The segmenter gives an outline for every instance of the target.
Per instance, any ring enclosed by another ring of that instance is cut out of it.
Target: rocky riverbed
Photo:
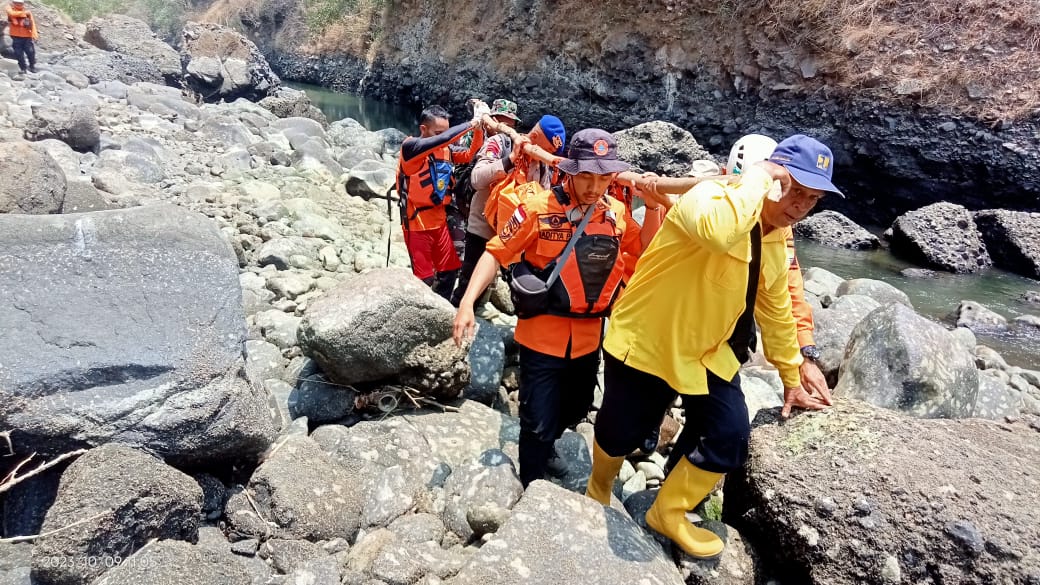
[[[1040,372],[1008,365],[996,352],[977,344],[971,329],[1001,324],[980,307],[962,306],[962,326],[952,331],[915,313],[902,291],[870,279],[844,280],[817,268],[805,272],[826,374],[837,385],[838,405],[828,413],[800,415],[783,426],[773,421],[782,392],[778,375],[759,356],[741,372],[749,409],[758,418],[749,466],[697,512],[728,540],[727,553],[715,562],[692,562],[645,530],[642,521],[683,418],[677,408],[669,414],[657,452],[632,456],[620,472],[614,507],[605,508],[581,496],[589,471],[593,413],[556,444],[564,464],[552,478],[523,491],[516,475],[516,354],[508,296],[497,286],[473,346],[459,351],[449,340],[453,309],[411,276],[389,194],[400,132],[369,132],[351,119],[329,123],[297,92],[285,92],[247,40],[220,27],[188,27],[178,70],[168,64],[171,49],[123,18],[66,28],[71,39],[60,52],[41,51],[40,73],[21,78],[8,60],[0,64],[0,292],[0,392],[0,570],[0,584],[269,584],[602,583],[807,583],[1030,582],[1040,579],[1040,524],[1028,505],[1040,470]],[[645,170],[678,169],[704,153],[690,136],[681,152],[656,149],[659,133],[678,130],[658,122],[621,136],[624,156]],[[69,453],[76,453],[34,477],[31,468]]]

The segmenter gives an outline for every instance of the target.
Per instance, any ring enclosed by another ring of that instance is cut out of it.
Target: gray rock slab
[[[81,446],[117,442],[137,445],[178,461],[216,460],[258,453],[272,441],[274,430],[266,392],[249,384],[245,378],[243,347],[246,336],[236,258],[209,219],[176,206],[159,205],[139,208],[57,216],[0,216],[0,281],[0,296],[8,300],[0,308],[0,401],[9,406],[0,411],[0,427],[12,429],[17,450],[54,453]]]
[[[573,582],[579,574],[582,580],[603,585],[640,583],[650,585],[678,585],[684,582],[675,565],[658,544],[627,516],[581,495],[572,493],[547,482],[537,481],[530,485],[504,526],[472,556],[456,577],[445,582],[451,585],[478,583],[545,585]]]
[[[1029,502],[1040,487],[1040,433],[1025,420],[1013,423],[973,419],[953,421],[916,419],[857,401],[839,399],[829,412],[798,415],[785,422],[764,420],[753,430],[746,472],[728,477],[725,486],[726,513],[742,519],[741,529],[750,541],[773,544],[756,548],[770,563],[793,576],[793,582],[811,585],[849,585],[934,582],[955,583],[1026,583],[1040,577],[1040,548],[1032,545],[1040,540],[1040,524],[1035,507],[1019,505],[1023,498]]]

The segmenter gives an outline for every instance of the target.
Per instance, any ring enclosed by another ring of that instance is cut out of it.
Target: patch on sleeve
[[[520,204],[513,213],[508,221],[501,231],[499,237],[503,242],[512,238],[517,232],[523,223],[527,218],[527,213],[522,203]]]

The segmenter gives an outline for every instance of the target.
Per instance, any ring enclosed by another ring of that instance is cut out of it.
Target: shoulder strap
[[[756,349],[757,339],[754,317],[754,313],[757,296],[758,283],[761,270],[761,259],[762,237],[760,224],[756,223],[751,232],[751,260],[748,267],[748,280],[745,299],[745,310],[739,317],[729,343],[738,359],[742,364],[750,358],[750,353]]]
[[[557,260],[553,270],[546,282],[546,288],[551,287],[560,274],[567,259],[590,221],[593,214],[598,203],[598,201],[588,208],[581,221],[575,231],[571,236],[565,248]]]

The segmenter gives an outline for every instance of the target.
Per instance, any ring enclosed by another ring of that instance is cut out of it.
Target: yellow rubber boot
[[[692,557],[703,559],[713,558],[721,553],[724,547],[723,541],[711,531],[695,526],[684,516],[704,499],[713,489],[723,474],[706,471],[695,466],[684,456],[670,473],[658,492],[655,502],[646,514],[646,524],[656,531],[670,539]]]
[[[625,459],[625,456],[612,457],[602,450],[598,443],[594,441],[593,446],[593,467],[588,481],[586,495],[606,506],[610,505],[613,483]]]

